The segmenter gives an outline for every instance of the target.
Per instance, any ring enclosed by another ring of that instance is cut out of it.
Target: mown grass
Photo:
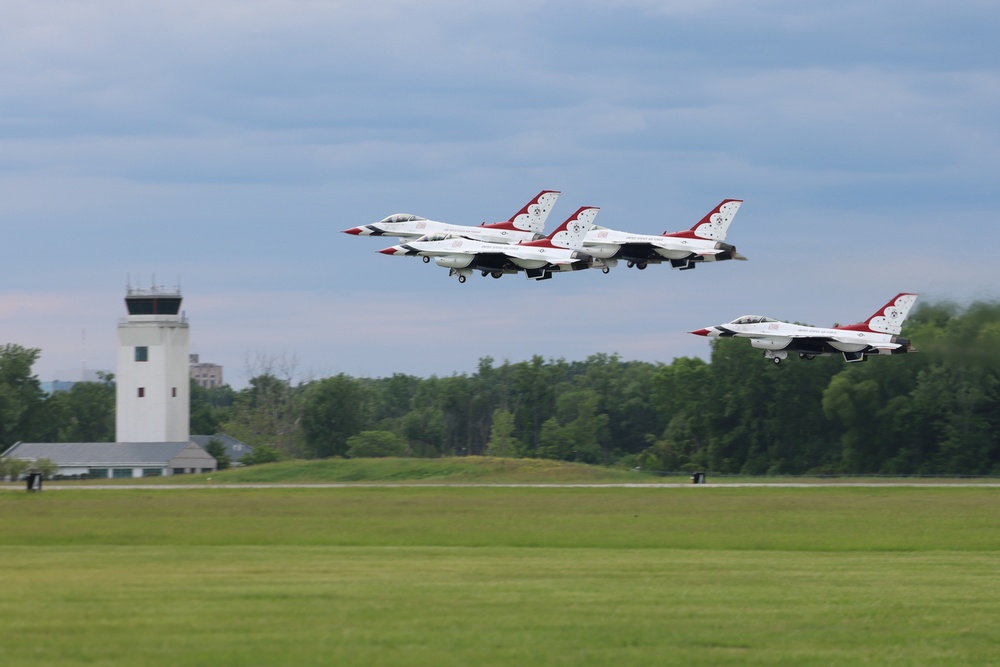
[[[1000,491],[994,489],[496,488],[317,489],[81,490],[0,494],[0,609],[5,625],[4,664],[189,665],[442,665],[995,664],[1000,645],[994,626],[1000,610]]]

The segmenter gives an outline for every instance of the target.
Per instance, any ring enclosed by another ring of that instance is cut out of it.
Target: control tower
[[[128,286],[125,301],[129,316],[118,323],[118,351],[116,385],[116,442],[185,442],[189,440],[190,391],[189,381],[189,325],[180,310],[182,299],[179,287],[169,291],[160,287],[136,288]]]

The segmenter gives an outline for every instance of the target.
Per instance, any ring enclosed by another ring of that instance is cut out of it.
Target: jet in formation
[[[513,216],[506,221],[476,226],[464,226],[431,220],[411,214],[401,213],[391,215],[378,222],[343,230],[344,233],[362,236],[387,236],[405,239],[415,239],[430,235],[456,235],[471,239],[499,243],[513,243],[538,240],[544,237],[542,233],[548,217],[561,192],[544,189]]]
[[[909,340],[900,336],[902,324],[919,295],[901,292],[864,322],[843,326],[836,325],[827,329],[794,324],[756,315],[746,315],[726,324],[704,328],[689,332],[700,336],[749,338],[751,346],[764,350],[763,356],[778,364],[791,352],[797,352],[800,358],[810,360],[818,356],[842,354],[846,362],[865,362],[868,356],[901,354],[915,351]]]
[[[450,235],[431,235],[380,250],[382,254],[400,256],[421,256],[425,263],[433,260],[438,265],[449,269],[449,275],[455,276],[463,284],[475,270],[498,279],[505,274],[524,272],[529,279],[542,280],[551,278],[554,272],[569,271],[590,268],[593,259],[580,251],[586,234],[591,228],[599,208],[586,206],[579,209],[546,238],[512,244],[491,242]]]
[[[725,243],[729,227],[742,204],[742,200],[725,199],[689,230],[652,235],[638,234],[619,231],[595,225],[584,239],[583,251],[594,258],[603,260],[606,266],[614,266],[619,261],[625,261],[628,267],[644,269],[650,264],[669,262],[672,268],[683,270],[695,268],[699,262],[734,259],[745,260],[744,256],[737,253],[735,246]]]

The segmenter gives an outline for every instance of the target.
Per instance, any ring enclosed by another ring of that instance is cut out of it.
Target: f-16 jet
[[[919,295],[901,292],[864,322],[843,326],[836,325],[828,329],[800,325],[754,315],[744,316],[725,324],[688,332],[700,336],[749,338],[751,346],[764,350],[763,356],[778,364],[791,352],[797,352],[800,358],[810,360],[821,355],[842,354],[846,362],[865,362],[868,356],[901,354],[915,351],[909,340],[900,336],[902,324]]]
[[[467,238],[499,243],[515,243],[542,239],[546,220],[560,194],[560,191],[544,190],[506,221],[476,226],[464,226],[435,221],[410,214],[402,213],[391,215],[378,222],[343,230],[344,233],[363,236],[387,236],[405,239],[416,239],[431,234],[461,235]]]
[[[583,269],[592,267],[593,259],[580,251],[585,235],[592,226],[599,207],[582,207],[545,239],[510,244],[486,242],[461,236],[433,235],[380,250],[383,255],[421,256],[425,263],[433,259],[435,263],[450,270],[448,275],[454,275],[463,284],[475,270],[498,279],[505,274],[513,274],[523,271],[529,279],[542,280],[551,278],[554,272]]]
[[[661,235],[632,234],[595,225],[584,240],[584,251],[591,256],[605,261],[608,266],[613,266],[622,260],[631,268],[645,269],[648,264],[657,264],[667,261],[674,268],[683,270],[695,268],[699,262],[734,259],[745,260],[732,245],[725,243],[728,229],[743,201],[726,198],[689,230],[674,232],[665,232]]]

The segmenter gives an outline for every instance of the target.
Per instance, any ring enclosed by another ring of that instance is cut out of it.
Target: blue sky
[[[708,356],[707,342],[685,332],[751,312],[819,325],[864,319],[896,293],[911,290],[932,301],[996,299],[1000,149],[1000,7],[988,2],[623,1],[321,1],[0,2],[0,215],[5,233],[1,247],[0,340],[42,349],[35,371],[45,381],[82,367],[114,370],[117,323],[127,282],[183,287],[194,353],[226,367],[226,380],[241,387],[260,358],[291,360],[302,380],[339,373],[377,377],[399,372],[424,376],[472,372],[480,357],[517,361],[536,355],[574,360],[601,352],[665,364],[677,356]],[[679,272],[665,268],[580,272],[537,284],[518,276],[457,282],[439,267],[374,252],[391,243],[339,232],[399,211],[466,225],[506,219],[542,188],[562,190],[550,226],[584,205],[601,206],[597,224],[648,234],[687,229],[724,197],[746,200],[727,239],[750,259]]]

